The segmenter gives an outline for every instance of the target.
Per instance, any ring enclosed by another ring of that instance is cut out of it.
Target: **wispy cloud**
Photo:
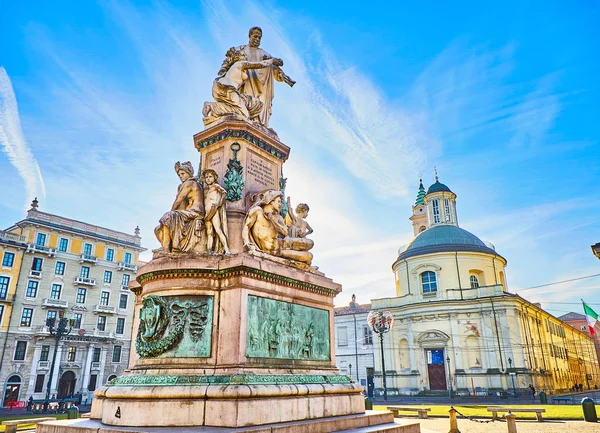
[[[45,187],[41,172],[38,163],[26,141],[22,130],[16,97],[12,85],[11,81],[5,69],[6,68],[0,67],[0,142],[11,163],[17,170],[25,184],[26,197],[24,205],[26,209],[33,198],[37,196],[41,197],[45,196]]]

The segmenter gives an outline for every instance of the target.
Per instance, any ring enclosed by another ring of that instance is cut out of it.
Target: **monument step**
[[[349,430],[344,430],[336,433],[398,433],[420,433],[420,424],[418,423],[401,425],[393,423],[388,424],[365,427],[358,428]]]

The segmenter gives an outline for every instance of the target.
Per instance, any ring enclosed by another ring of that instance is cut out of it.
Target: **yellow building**
[[[490,244],[458,226],[456,195],[436,178],[436,182],[426,191],[421,183],[411,219],[415,236],[412,242],[399,250],[398,257],[392,266],[395,275],[396,297],[372,300],[372,310],[389,310],[395,317],[394,327],[385,337],[387,387],[400,394],[414,394],[433,391],[446,392],[452,389],[462,394],[504,392],[519,392],[532,384],[537,388],[552,392],[570,389],[575,383],[582,383],[582,373],[590,375],[590,386],[600,385],[600,374],[592,340],[582,332],[562,322],[536,305],[508,291],[505,270],[507,262]],[[375,369],[381,381],[381,358],[375,355]]]

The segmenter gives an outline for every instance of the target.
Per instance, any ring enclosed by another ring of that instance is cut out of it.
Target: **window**
[[[436,274],[431,271],[426,271],[421,274],[422,290],[424,294],[429,293],[436,293],[437,289]]]
[[[82,266],[80,272],[80,277],[83,278],[89,278],[90,268],[86,266]]]
[[[80,304],[81,304],[85,303],[86,297],[86,289],[84,288],[78,288],[77,293],[76,302]]]
[[[8,277],[0,276],[0,299],[6,300],[7,296],[8,288],[9,288],[10,278]]]
[[[17,341],[17,343],[15,351],[13,360],[18,361],[23,361],[25,358],[27,346],[27,342],[25,341]]]
[[[42,271],[43,259],[41,258],[34,257],[32,261],[32,265],[31,270],[38,271]]]
[[[111,283],[112,281],[112,272],[107,270],[105,270],[104,273],[104,277],[103,282],[106,283]]]
[[[131,253],[125,253],[124,262],[126,264],[131,264],[131,257],[132,259]]]
[[[373,335],[371,329],[367,326],[363,328],[363,333],[364,337],[363,340],[363,344],[368,345],[372,345],[373,343]]]
[[[36,245],[39,246],[45,246],[46,240],[46,234],[40,233],[37,234]]]
[[[2,305],[0,305],[0,326],[2,323],[3,316],[4,310],[4,306]]]
[[[43,391],[43,387],[45,379],[45,375],[43,374],[38,374],[36,377],[35,387],[34,392],[39,393]]]
[[[52,284],[51,293],[51,299],[59,300],[61,295],[62,286],[59,284]]]
[[[28,281],[28,284],[26,292],[26,297],[30,298],[34,298],[37,296],[38,284],[40,284],[36,281]]]
[[[348,345],[348,341],[347,328],[345,327],[338,327],[337,330],[337,346],[340,347],[346,346]]]
[[[101,350],[100,348],[94,348],[93,356],[92,361],[93,362],[100,362]]]
[[[446,222],[450,222],[451,220],[451,214],[449,201],[448,199],[444,199],[445,213],[445,220]]]
[[[32,308],[24,308],[22,312],[22,314],[20,324],[21,327],[30,327],[31,325],[33,310]]]
[[[470,285],[472,289],[476,289],[479,288],[479,282],[477,276],[473,275],[471,275],[470,278]]]
[[[41,350],[40,361],[48,361],[49,357],[50,347],[49,345],[43,345]]]
[[[54,310],[49,310],[47,313],[46,323],[51,320],[55,322],[58,316],[58,312]]]
[[[74,362],[76,358],[76,347],[74,346],[70,346],[68,349],[67,357],[67,361],[70,362]]]
[[[106,325],[106,316],[98,316],[97,327],[97,329],[101,331],[105,331]]]
[[[2,266],[8,267],[12,267],[14,263],[15,253],[5,252],[3,257]]]
[[[67,252],[68,246],[68,239],[64,238],[60,238],[59,245],[59,251],[63,252]]]
[[[130,275],[126,274],[123,274],[122,279],[122,285],[123,287],[127,287],[130,281]]]
[[[114,249],[107,249],[106,256],[106,260],[112,262],[114,259]]]
[[[434,224],[436,224],[440,222],[440,216],[439,203],[437,199],[432,201],[432,208],[433,212]]]
[[[124,332],[125,319],[123,318],[119,318],[117,319],[116,334],[123,334]]]
[[[100,304],[104,306],[108,306],[109,304],[110,293],[106,291],[103,291],[101,294]]]
[[[120,297],[119,308],[121,309],[125,309],[127,308],[128,296],[127,294],[121,294]]]
[[[112,363],[117,363],[121,361],[121,346],[114,346],[113,349]]]
[[[88,390],[90,391],[94,391],[96,387],[97,377],[97,375],[95,374],[91,374],[90,376],[90,380],[88,386]]]
[[[582,325],[581,328],[582,331],[584,331],[588,328],[584,325]]]
[[[55,267],[55,274],[58,275],[64,275],[65,269],[65,262],[63,262],[57,261]]]
[[[86,243],[85,245],[84,243],[84,247],[83,254],[86,255],[91,256],[92,252],[92,244]]]
[[[81,327],[82,319],[82,314],[78,313],[73,313],[72,320],[73,318],[73,328],[75,328],[77,329]]]

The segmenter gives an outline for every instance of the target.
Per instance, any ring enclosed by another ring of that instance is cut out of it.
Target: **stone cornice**
[[[111,381],[107,386],[186,386],[209,385],[279,385],[306,384],[350,384],[351,382],[347,376],[341,375],[265,375],[239,374],[241,375],[207,376],[209,375],[193,376],[165,375],[125,375]]]
[[[254,134],[246,130],[235,129],[227,128],[204,138],[195,140],[195,146],[198,151],[216,143],[218,143],[229,138],[240,139],[244,140],[252,144],[265,151],[271,155],[283,161],[286,161],[289,155],[289,147],[286,151],[271,144]]]

